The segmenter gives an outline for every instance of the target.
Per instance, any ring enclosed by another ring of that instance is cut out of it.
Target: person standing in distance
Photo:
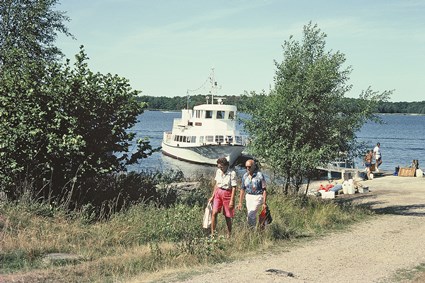
[[[367,152],[364,158],[364,162],[366,169],[367,175],[367,179],[370,180],[371,178],[370,173],[371,175],[371,170],[373,155],[373,150],[367,150]]]
[[[373,150],[373,154],[375,158],[375,171],[378,172],[379,172],[379,167],[382,163],[382,155],[380,147],[380,143],[378,142],[374,148]]]
[[[257,213],[259,208],[265,209],[267,205],[266,199],[267,201],[266,183],[264,175],[259,171],[257,169],[254,160],[251,159],[246,161],[245,165],[246,169],[246,173],[243,175],[239,201],[238,206],[239,211],[242,207],[244,196],[246,201],[247,215],[247,221],[249,226],[255,227],[257,220]]]
[[[213,207],[211,221],[211,235],[214,235],[215,230],[217,221],[217,214],[223,210],[223,213],[225,217],[227,228],[227,236],[230,237],[232,229],[232,219],[234,216],[234,211],[235,203],[234,198],[237,184],[236,173],[234,170],[229,170],[229,164],[228,160],[224,157],[217,159],[217,166],[218,168],[216,172],[215,179],[216,183],[214,187],[213,193],[209,201],[209,202],[213,201]]]

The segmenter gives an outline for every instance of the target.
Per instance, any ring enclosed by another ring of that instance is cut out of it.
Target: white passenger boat
[[[172,130],[163,133],[162,150],[163,154],[178,159],[195,163],[216,165],[217,158],[226,157],[232,166],[245,148],[246,142],[246,137],[240,133],[236,126],[237,107],[234,105],[229,105],[223,104],[223,98],[216,97],[211,93],[211,103],[194,106],[193,109],[183,109],[181,118],[174,119]],[[217,86],[214,81],[213,85]]]

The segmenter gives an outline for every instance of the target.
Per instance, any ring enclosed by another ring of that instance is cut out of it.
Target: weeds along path
[[[392,282],[395,276],[399,275],[402,269],[409,270],[425,262],[425,178],[384,176],[373,180],[362,182],[369,187],[372,192],[365,194],[356,194],[353,201],[371,206],[378,215],[372,219],[351,227],[347,230],[330,234],[323,238],[310,241],[302,241],[284,251],[264,254],[244,260],[213,266],[199,275],[188,274],[166,280],[177,282],[313,282]],[[265,272],[269,269],[274,269],[278,272]],[[294,276],[290,278],[286,272],[291,272]],[[180,280],[175,278],[186,278],[186,280]]]

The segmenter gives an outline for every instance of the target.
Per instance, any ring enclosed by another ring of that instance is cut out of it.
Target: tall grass
[[[167,269],[174,269],[233,260],[244,254],[280,244],[290,239],[318,235],[354,222],[368,216],[369,212],[358,207],[340,205],[331,201],[326,201],[299,196],[286,197],[279,194],[270,194],[268,201],[273,217],[273,222],[262,231],[249,229],[246,225],[246,211],[238,211],[235,216],[233,233],[230,239],[224,238],[226,228],[223,215],[219,215],[217,231],[219,236],[212,238],[201,226],[204,208],[203,204],[210,195],[209,182],[205,182],[204,187],[185,199],[167,207],[153,204],[138,204],[98,222],[86,221],[91,216],[83,209],[71,213],[60,208],[54,208],[47,204],[21,200],[17,202],[0,202],[0,275],[0,281],[12,281],[18,278],[33,282],[114,282],[123,280],[145,273]],[[79,255],[79,260],[57,264],[43,260],[46,254],[59,252]]]

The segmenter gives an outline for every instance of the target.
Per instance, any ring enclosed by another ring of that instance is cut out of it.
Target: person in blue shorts
[[[367,178],[370,179],[371,168],[372,164],[373,154],[373,150],[367,150],[367,152],[364,158],[364,164],[366,168],[366,170]]]

